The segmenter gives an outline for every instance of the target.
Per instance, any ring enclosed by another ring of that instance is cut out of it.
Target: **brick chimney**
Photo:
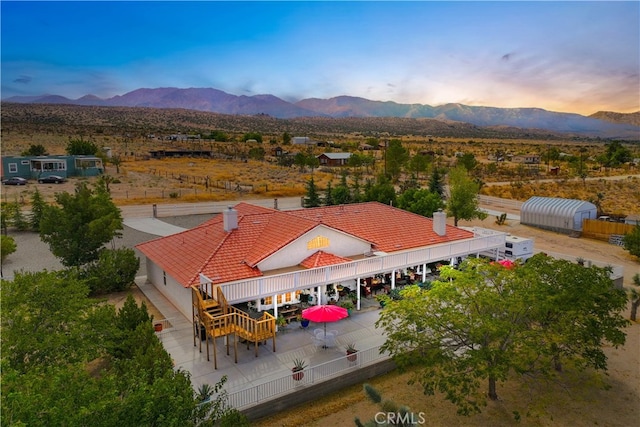
[[[433,231],[440,236],[446,236],[446,213],[441,210],[439,210],[433,214]]]
[[[229,232],[233,230],[238,228],[238,212],[231,207],[227,207],[229,208],[223,212],[223,227],[225,232]]]

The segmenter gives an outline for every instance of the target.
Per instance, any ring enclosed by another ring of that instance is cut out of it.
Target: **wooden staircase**
[[[204,330],[207,350],[207,360],[210,360],[209,349],[209,339],[213,339],[214,361],[214,368],[217,369],[217,357],[216,338],[221,337],[226,337],[226,343],[227,355],[229,355],[230,345],[230,337],[233,336],[233,343],[235,360],[237,364],[237,344],[239,340],[246,342],[248,350],[250,343],[254,344],[255,354],[258,358],[258,345],[271,337],[273,350],[276,351],[276,330],[275,317],[265,311],[259,319],[253,318],[247,313],[228,304],[220,288],[216,286],[215,290],[216,298],[212,297],[214,293],[213,285],[209,284],[198,286],[192,286],[192,309],[194,329],[194,347],[197,341],[201,342],[198,350],[202,351],[202,339],[197,339]]]

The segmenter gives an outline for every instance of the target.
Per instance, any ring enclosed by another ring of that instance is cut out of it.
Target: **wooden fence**
[[[582,236],[599,240],[609,241],[611,235],[624,235],[630,233],[634,229],[633,225],[621,223],[590,219],[585,219],[583,222]]]

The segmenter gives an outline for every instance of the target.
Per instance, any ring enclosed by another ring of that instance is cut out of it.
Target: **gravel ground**
[[[9,229],[8,235],[15,239],[17,247],[16,252],[8,256],[2,266],[3,279],[12,280],[16,272],[22,271],[31,272],[46,270],[50,271],[63,269],[63,267],[59,260],[50,252],[48,245],[42,242],[38,234],[34,232],[22,232]],[[137,244],[151,240],[159,236],[141,232],[125,225],[121,238],[114,239],[114,245],[118,248],[125,247],[132,248]],[[211,218],[210,215],[197,215],[170,217],[162,218],[162,221],[184,228],[192,228]],[[146,275],[146,267],[141,253],[136,249],[136,253],[141,260],[138,275]]]

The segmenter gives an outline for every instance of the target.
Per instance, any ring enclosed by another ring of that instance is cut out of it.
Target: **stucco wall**
[[[295,266],[319,250],[325,251],[338,256],[347,257],[357,255],[361,255],[370,250],[370,246],[369,242],[358,239],[325,226],[318,226],[303,235],[258,264],[258,268],[262,271],[268,271]],[[318,236],[326,237],[329,241],[329,246],[325,247],[309,249],[307,246],[308,242]]]
[[[191,298],[191,288],[185,288],[169,275],[166,275],[166,286],[164,283],[164,279],[163,270],[149,259],[146,259],[147,275],[148,281],[154,285],[186,318],[190,320],[192,319]]]

